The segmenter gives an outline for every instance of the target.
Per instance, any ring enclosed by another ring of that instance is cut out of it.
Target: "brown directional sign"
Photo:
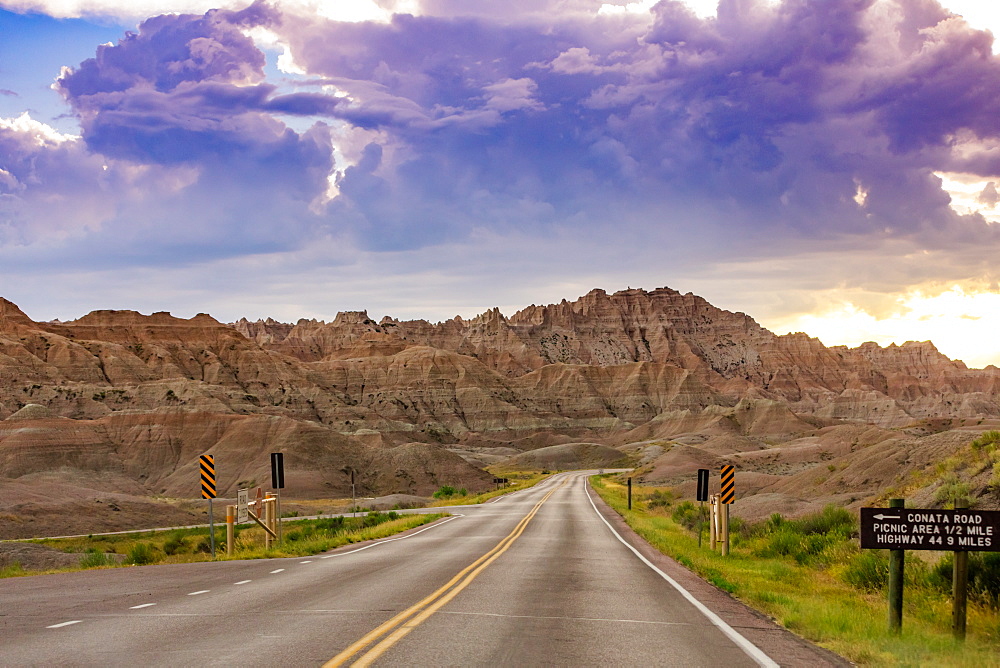
[[[861,547],[868,549],[938,550],[945,551],[1000,551],[1000,511],[989,511],[965,509],[950,510],[895,508],[861,508]]]

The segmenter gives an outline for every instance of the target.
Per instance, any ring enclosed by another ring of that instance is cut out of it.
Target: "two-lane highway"
[[[633,665],[736,666],[775,665],[772,659],[711,613],[701,609],[620,540],[593,505],[582,473],[560,475],[532,488],[399,537],[304,558],[140,567],[0,580],[0,665],[154,665],[175,666],[235,665],[538,666]]]

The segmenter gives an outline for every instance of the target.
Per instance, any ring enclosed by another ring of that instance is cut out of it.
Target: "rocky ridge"
[[[0,484],[60,470],[69,481],[99,473],[109,476],[108,488],[131,493],[196,497],[196,456],[209,451],[226,460],[219,492],[231,495],[238,486],[267,479],[267,452],[284,450],[289,480],[301,495],[344,494],[350,470],[362,471],[363,494],[427,494],[443,483],[474,489],[487,486],[492,477],[473,464],[498,459],[487,454],[586,443],[614,446],[650,462],[653,480],[675,456],[690,464],[763,448],[844,423],[868,424],[894,431],[928,418],[979,421],[1000,417],[1000,369],[972,369],[939,353],[930,342],[888,346],[828,347],[804,334],[774,335],[745,314],[725,311],[694,295],[663,288],[655,290],[593,291],[575,301],[528,307],[507,318],[495,308],[467,321],[457,317],[440,323],[370,318],[364,311],[340,313],[332,322],[301,320],[293,325],[270,320],[224,324],[203,313],[187,320],[162,313],[144,315],[131,311],[96,311],[71,322],[36,323],[10,301],[0,301]],[[690,446],[691,451],[657,450],[665,440]]]

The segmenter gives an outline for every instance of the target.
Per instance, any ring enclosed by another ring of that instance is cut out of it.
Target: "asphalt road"
[[[451,511],[465,513],[394,538],[305,558],[138,567],[0,580],[0,665],[286,666],[353,665],[414,666],[693,666],[816,665],[838,662],[749,612],[718,591],[690,578],[685,590],[665,571],[675,567],[653,555],[641,557],[620,538],[592,501],[583,473],[559,475],[535,487],[482,506]]]

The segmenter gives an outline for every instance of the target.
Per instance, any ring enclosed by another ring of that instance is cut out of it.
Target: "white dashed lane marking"
[[[191,596],[199,595],[202,594],[207,593],[211,590],[200,590],[198,591],[192,592],[187,595]]]
[[[312,563],[312,560],[306,560],[298,563],[302,564]]]
[[[284,571],[285,569],[281,568],[283,569],[278,569],[271,571],[271,574],[276,574]]]
[[[235,585],[239,585],[246,584],[251,582],[251,580],[242,580],[244,581],[239,581],[234,583]]]
[[[83,621],[81,620],[74,620],[48,626],[47,628],[54,629],[68,626],[80,623]]]
[[[136,609],[140,609],[149,607],[157,605],[154,603],[145,603],[147,604],[143,604],[132,606],[129,608],[134,610]]]

